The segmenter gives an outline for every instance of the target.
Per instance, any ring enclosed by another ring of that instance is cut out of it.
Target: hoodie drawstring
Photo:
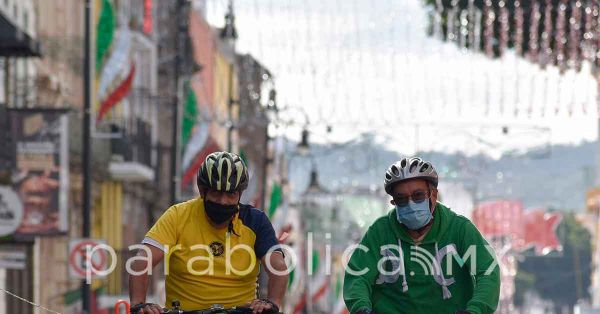
[[[408,290],[406,268],[405,270],[404,260],[404,256],[402,248],[402,241],[399,239],[398,239],[400,263],[401,270],[401,274],[403,278],[402,286],[402,290],[403,292],[407,292]]]
[[[437,259],[433,261],[436,274],[435,272],[434,276],[436,277],[438,283],[441,284],[443,292],[443,298],[444,300],[448,299],[452,297],[452,295],[448,288],[449,283],[447,281],[443,274],[441,266],[437,260]],[[439,251],[438,248],[438,244],[439,243],[435,242],[435,246],[436,256]]]
[[[433,275],[436,282],[437,283],[442,286],[443,298],[444,300],[449,299],[453,296],[452,295],[448,287],[450,285],[454,283],[454,279],[450,278],[449,280],[444,277],[440,263],[437,258],[439,254],[438,242],[435,242],[435,250],[436,254],[432,261],[434,274]],[[400,264],[398,265],[402,279],[402,292],[407,292],[408,290],[407,276],[406,271],[404,257],[404,253],[402,249],[402,240],[398,239],[399,254]],[[382,255],[390,256],[394,254],[391,252],[387,250],[382,250]],[[377,282],[379,284],[386,282],[385,280],[380,278]]]

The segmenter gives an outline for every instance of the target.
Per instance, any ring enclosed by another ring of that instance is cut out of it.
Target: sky
[[[281,120],[291,122],[270,131],[297,139],[305,126],[310,131],[310,141],[323,143],[348,141],[368,131],[378,135],[374,138],[390,149],[405,154],[426,150],[451,152],[460,151],[468,154],[485,153],[495,158],[510,150],[523,150],[555,144],[576,143],[595,140],[598,132],[598,115],[596,107],[596,84],[587,67],[579,73],[572,71],[560,75],[555,67],[544,70],[510,53],[500,60],[490,60],[480,53],[465,50],[427,35],[427,10],[419,0],[242,0],[235,2],[236,25],[239,35],[237,50],[251,54],[273,73],[277,94]],[[211,25],[222,26],[227,0],[207,0],[206,16]]]

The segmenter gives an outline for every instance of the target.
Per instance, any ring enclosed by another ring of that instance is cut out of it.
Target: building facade
[[[229,149],[244,156],[251,169],[251,185],[243,200],[263,208],[269,163],[265,84],[272,76],[258,61],[247,55],[236,55],[234,39],[221,37],[222,30],[208,24],[205,17],[205,1],[92,0],[92,120],[91,237],[110,245],[116,251],[115,270],[107,276],[93,281],[91,286],[93,293],[92,307],[95,313],[105,313],[117,299],[128,299],[128,281],[124,263],[134,254],[128,247],[141,241],[149,228],[172,203],[169,192],[174,176],[171,170],[172,156],[183,159],[182,154],[189,148],[191,157],[186,168],[183,160],[176,160],[179,193],[176,201],[196,196],[195,175],[206,155],[214,151]],[[59,158],[64,169],[47,168],[60,183],[52,188],[50,202],[64,202],[66,209],[58,213],[61,226],[56,232],[32,232],[21,238],[14,233],[0,234],[0,287],[59,313],[76,313],[81,307],[81,280],[73,276],[72,254],[69,243],[82,236],[83,178],[82,172],[84,1],[0,0],[0,144],[0,188],[23,186],[20,167],[22,160],[17,157],[17,142],[13,141],[14,131],[39,130],[38,115],[57,112],[64,116],[61,141],[67,149],[65,158]],[[35,308],[5,294],[0,294],[0,313],[35,313]],[[190,118],[185,111],[190,108],[196,108],[189,141],[183,142],[181,129],[175,136],[181,140],[177,146],[173,144],[173,123]],[[158,274],[152,279],[148,301],[164,303],[164,279]],[[15,112],[33,113],[34,117],[16,126],[8,117]],[[19,260],[17,264],[6,264],[6,255]],[[0,213],[4,213],[6,199],[0,199]],[[178,106],[178,116],[174,116],[174,106]]]

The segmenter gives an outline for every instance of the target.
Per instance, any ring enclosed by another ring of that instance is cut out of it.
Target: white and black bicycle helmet
[[[435,169],[431,163],[424,161],[418,157],[412,157],[410,158],[404,158],[401,160],[396,162],[390,166],[386,172],[384,186],[387,193],[391,195],[392,189],[394,184],[408,180],[418,178],[423,179],[431,183],[435,187],[437,188],[438,182],[438,175]]]
[[[215,152],[208,155],[198,171],[197,184],[199,187],[204,186],[214,190],[226,192],[242,191],[247,188],[249,179],[247,167],[241,157],[233,153],[225,152]]]

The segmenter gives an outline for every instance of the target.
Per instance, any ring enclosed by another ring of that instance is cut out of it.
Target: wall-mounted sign
[[[21,224],[22,219],[23,215],[23,205],[17,193],[10,187],[0,186],[0,236],[4,236],[13,234],[18,228]]]
[[[13,238],[17,240],[31,240],[36,235],[47,235],[63,233],[67,231],[68,191],[69,184],[68,163],[68,118],[65,110],[40,109],[10,109],[9,114],[11,135],[16,147],[13,189],[17,194],[22,204],[22,218],[20,224],[13,234]]]

